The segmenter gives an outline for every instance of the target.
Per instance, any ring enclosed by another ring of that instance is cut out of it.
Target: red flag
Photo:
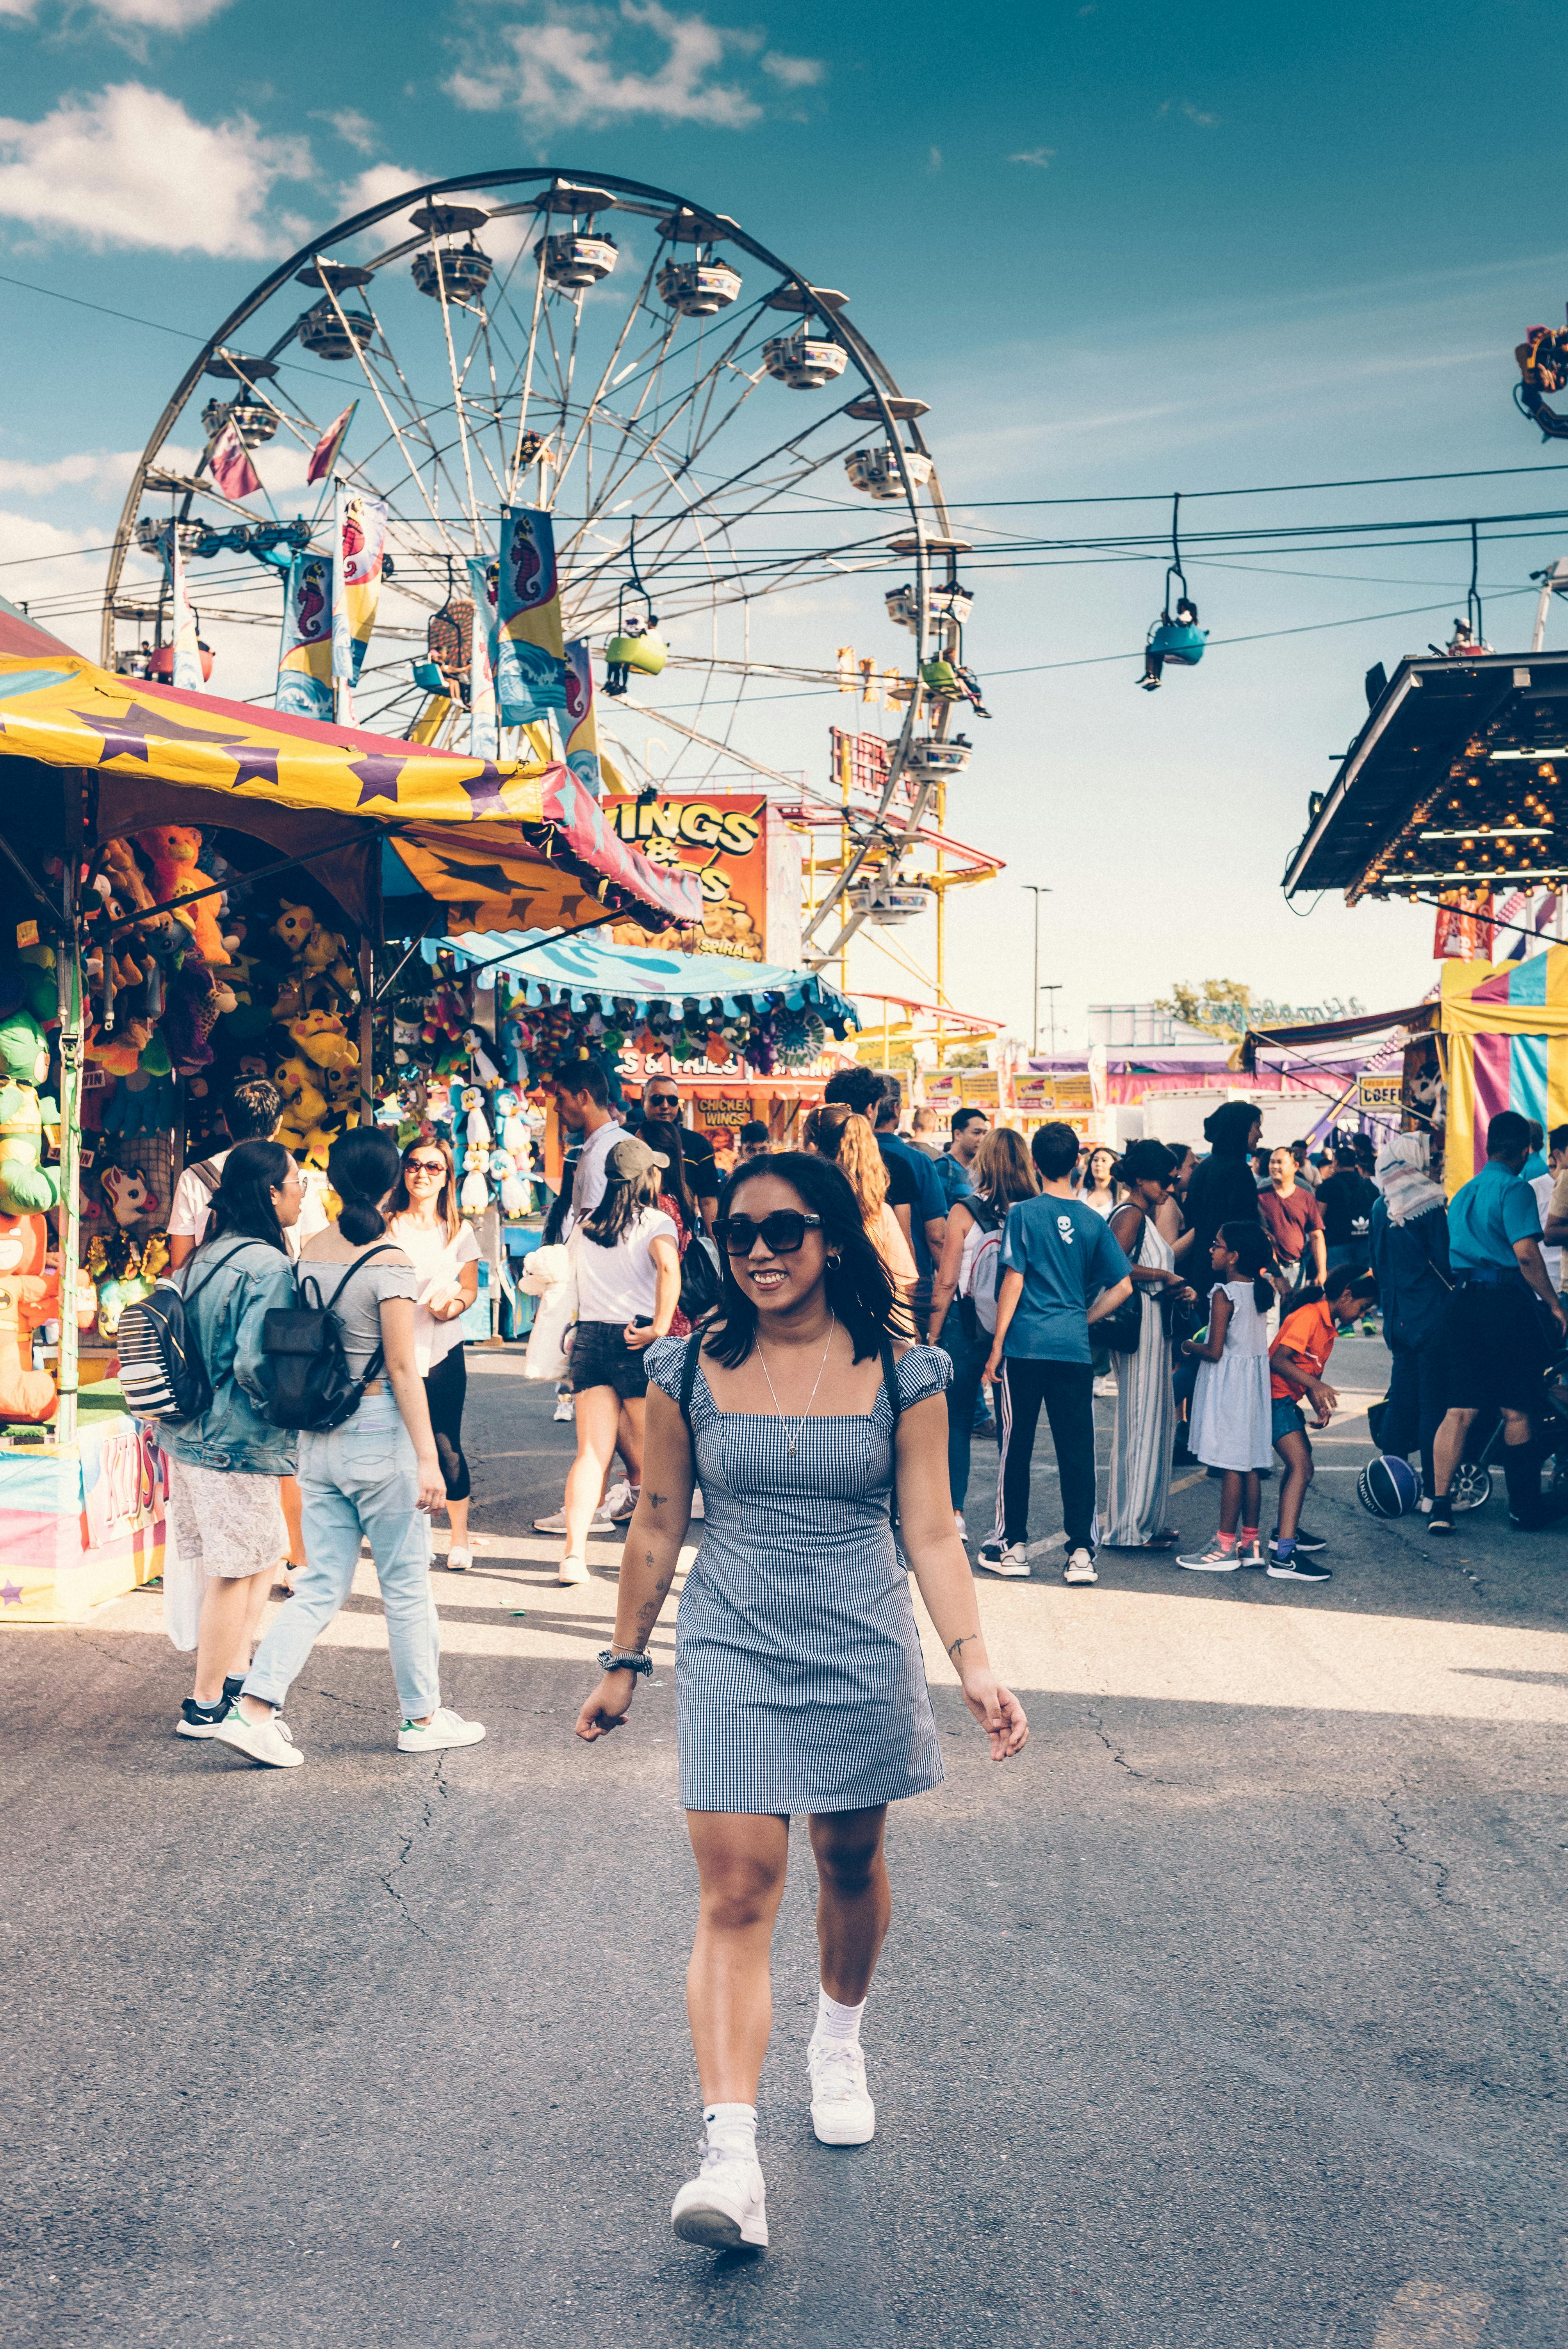
[[[211,446],[209,460],[211,477],[218,489],[227,497],[237,500],[252,497],[262,492],[263,484],[251,461],[248,450],[236,425],[231,419]]]
[[[328,429],[314,450],[307,471],[307,483],[314,484],[329,475],[335,465],[357,405],[356,399],[349,405]]]

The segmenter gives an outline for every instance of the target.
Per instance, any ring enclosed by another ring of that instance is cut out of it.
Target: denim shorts
[[[610,1386],[623,1401],[646,1397],[647,1373],[644,1353],[626,1345],[624,1334],[625,1323],[577,1322],[570,1356],[570,1377],[573,1394],[597,1387]]]
[[[1273,1442],[1277,1444],[1282,1437],[1293,1433],[1306,1433],[1306,1423],[1300,1404],[1292,1398],[1274,1398],[1272,1402],[1272,1419],[1271,1434]]]

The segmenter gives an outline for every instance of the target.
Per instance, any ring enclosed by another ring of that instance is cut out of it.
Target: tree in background
[[[1240,1040],[1258,1009],[1248,986],[1227,978],[1205,979],[1199,988],[1185,982],[1174,982],[1169,998],[1158,1000],[1157,1008],[1225,1041]]]

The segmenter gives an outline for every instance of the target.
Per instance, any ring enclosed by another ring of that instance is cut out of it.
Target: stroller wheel
[[[1492,1487],[1491,1471],[1479,1462],[1460,1462],[1455,1473],[1450,1490],[1450,1498],[1455,1514],[1475,1510],[1484,1506],[1491,1497]]]

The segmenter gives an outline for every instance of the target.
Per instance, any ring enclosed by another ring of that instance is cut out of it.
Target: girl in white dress
[[[1265,1273],[1270,1244],[1262,1226],[1235,1222],[1221,1226],[1210,1251],[1215,1283],[1211,1292],[1209,1326],[1204,1339],[1186,1340],[1182,1350],[1200,1363],[1192,1402],[1189,1441],[1194,1455],[1206,1465],[1223,1470],[1220,1526],[1215,1538],[1202,1554],[1179,1557],[1177,1564],[1192,1571],[1229,1572],[1245,1564],[1262,1568],[1266,1564],[1259,1540],[1260,1469],[1270,1465],[1273,1454],[1267,1318],[1277,1296]]]

